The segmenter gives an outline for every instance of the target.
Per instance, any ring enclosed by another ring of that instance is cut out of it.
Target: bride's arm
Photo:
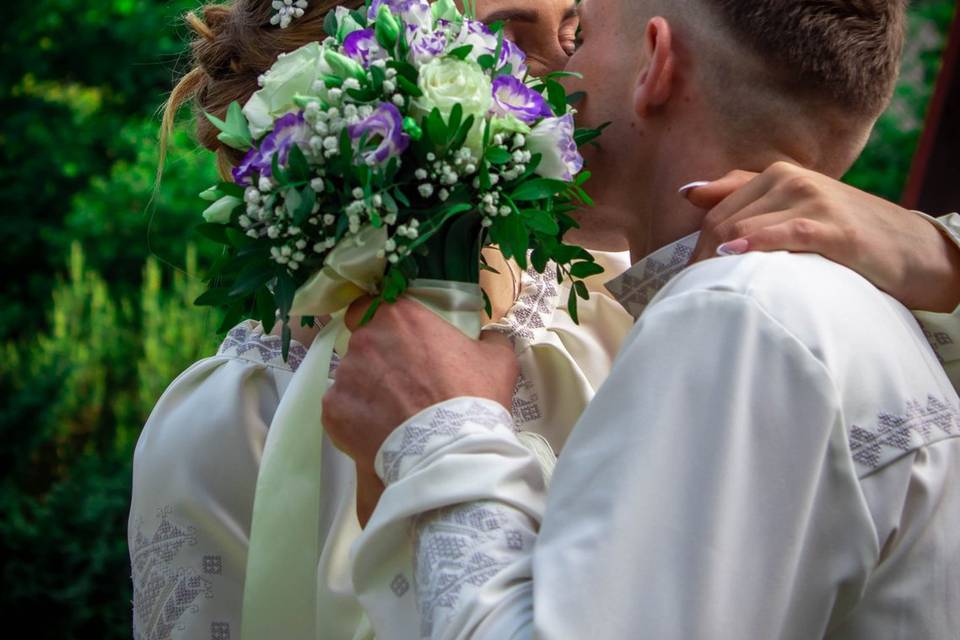
[[[141,434],[135,451],[128,535],[133,585],[133,624],[136,636],[160,639],[238,635],[251,515],[258,465],[268,426],[279,400],[279,391],[291,374],[284,370],[243,359],[218,356],[198,362],[172,383],[157,404]]]

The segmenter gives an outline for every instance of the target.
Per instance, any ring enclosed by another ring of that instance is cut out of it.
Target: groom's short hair
[[[903,44],[906,0],[697,0],[696,4],[714,9],[716,16],[741,43],[763,57],[785,87],[820,98],[860,116],[876,117],[884,110],[892,94],[897,77]]]

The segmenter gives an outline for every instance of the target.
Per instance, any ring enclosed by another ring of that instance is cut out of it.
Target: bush
[[[188,248],[184,269],[164,285],[157,259],[147,259],[137,307],[128,298],[113,299],[103,278],[87,267],[79,244],[72,245],[69,278],[55,286],[48,330],[25,343],[4,345],[0,374],[0,387],[6,402],[0,413],[0,507],[5,516],[0,522],[0,572],[5,586],[0,595],[0,607],[14,626],[32,629],[32,636],[55,638],[129,638],[131,588],[125,532],[129,505],[132,452],[141,428],[161,391],[181,369],[215,349],[218,318],[212,312],[195,309],[190,304],[200,291],[194,248]]]

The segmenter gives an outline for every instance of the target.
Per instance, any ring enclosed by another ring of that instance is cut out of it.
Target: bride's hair
[[[274,11],[271,0],[231,0],[221,4],[209,4],[196,11],[189,12],[183,17],[193,34],[191,45],[191,69],[177,83],[165,105],[162,119],[160,169],[162,170],[168,139],[173,130],[177,113],[186,104],[193,102],[197,141],[206,148],[216,152],[218,169],[224,177],[240,160],[241,153],[217,141],[219,132],[202,114],[207,112],[223,119],[231,102],[245,103],[258,88],[258,77],[271,67],[281,53],[290,52],[310,42],[324,39],[323,24],[327,12],[341,5],[352,9],[362,5],[363,0],[311,0],[302,18],[295,19],[285,30],[269,24]]]

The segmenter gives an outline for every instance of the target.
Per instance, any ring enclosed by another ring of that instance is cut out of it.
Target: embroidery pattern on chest
[[[525,272],[522,277],[523,289],[516,302],[504,318],[506,335],[515,343],[517,339],[532,340],[537,329],[546,328],[556,308],[559,295],[559,287],[556,282],[557,274],[556,268],[552,263],[547,265],[543,274],[537,273],[532,267]]]

